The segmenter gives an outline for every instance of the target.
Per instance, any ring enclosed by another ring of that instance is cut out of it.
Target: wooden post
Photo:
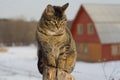
[[[52,67],[50,67],[46,66],[45,68],[44,66],[43,76],[43,80],[75,80],[72,75],[62,70]]]
[[[71,74],[59,69],[57,71],[57,79],[60,80],[75,80],[73,76]]]
[[[56,80],[56,69],[51,67],[45,66],[43,72],[43,80]]]

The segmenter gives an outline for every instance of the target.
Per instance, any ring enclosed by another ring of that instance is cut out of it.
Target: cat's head
[[[67,25],[67,21],[66,17],[65,12],[69,4],[67,2],[65,5],[61,6],[53,6],[49,4],[49,6],[48,4],[44,11],[42,17],[42,19],[43,21],[46,26],[45,25],[46,29],[48,29],[50,31],[58,33],[62,33],[65,29],[65,28]]]

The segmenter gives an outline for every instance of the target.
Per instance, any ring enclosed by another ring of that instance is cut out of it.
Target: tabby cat
[[[69,4],[67,2],[65,5],[61,6],[57,6],[47,5],[47,6],[44,11],[39,22],[38,23],[36,34],[36,38],[38,43],[38,68],[41,74],[43,74],[43,68],[46,66],[50,66],[56,68],[58,68],[68,73],[71,73],[74,67],[76,59],[76,48],[75,43],[69,30],[67,26],[67,21],[65,13],[65,11],[67,8]]]

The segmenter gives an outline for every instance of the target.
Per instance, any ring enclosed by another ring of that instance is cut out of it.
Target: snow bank
[[[0,80],[42,80],[42,76],[39,73],[37,69],[37,48],[34,46],[23,46],[19,47],[7,47],[8,51],[9,52],[3,53],[5,54],[0,53]],[[81,62],[77,62],[74,70],[72,74],[75,78],[77,80],[112,80],[110,79],[114,78],[114,80],[120,80],[120,61],[111,61],[113,62],[99,63],[89,63]]]

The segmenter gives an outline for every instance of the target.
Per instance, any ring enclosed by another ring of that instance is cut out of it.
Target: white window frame
[[[89,52],[88,49],[88,44],[84,44],[83,47],[83,53],[87,54]]]
[[[80,22],[78,25],[77,23],[77,32],[78,34],[82,34],[83,32],[83,26]]]
[[[112,45],[111,47],[112,55],[119,55],[119,46],[117,45]]]
[[[89,23],[87,26],[87,30],[88,34],[93,34],[94,32],[94,27],[92,23]]]

